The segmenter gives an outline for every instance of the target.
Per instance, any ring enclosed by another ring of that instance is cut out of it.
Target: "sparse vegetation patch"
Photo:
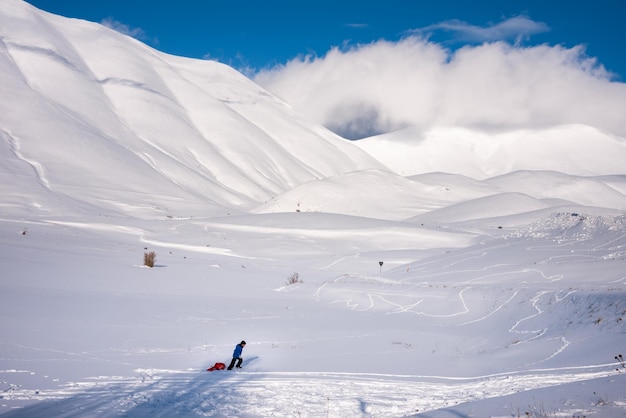
[[[293,272],[287,279],[287,285],[290,285],[298,283],[302,283],[302,281],[299,277],[299,275],[297,272]]]
[[[155,252],[153,251],[149,251],[151,252],[144,252],[144,265],[148,267],[153,268],[155,264],[156,256]]]

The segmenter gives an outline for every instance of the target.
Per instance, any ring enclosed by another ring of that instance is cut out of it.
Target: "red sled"
[[[216,363],[211,367],[207,369],[207,371],[224,370],[226,367],[227,366],[223,363],[217,362],[219,363]]]

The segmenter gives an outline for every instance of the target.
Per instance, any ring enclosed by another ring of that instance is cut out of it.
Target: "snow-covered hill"
[[[589,416],[622,417],[626,415],[626,369],[618,360],[626,351],[626,172],[623,168],[623,140],[587,126],[573,125],[550,128],[558,148],[525,147],[515,138],[456,129],[440,141],[411,142],[409,131],[394,133],[398,142],[378,137],[354,144],[298,116],[289,106],[226,65],[165,55],[97,24],[50,15],[18,0],[0,2],[0,413],[2,417],[308,416],[445,417]],[[228,362],[235,344],[245,338],[244,370],[205,372],[215,362]],[[155,268],[142,265],[147,251],[156,252]]]
[[[578,124],[568,124],[531,129],[518,129],[502,132],[491,132],[458,127],[437,127],[424,132],[418,129],[410,128],[357,141],[357,145],[400,174],[406,176],[437,171],[460,174],[481,179],[520,170],[546,170],[581,176],[623,174],[626,157],[626,138],[588,125]]]
[[[0,11],[0,80],[3,94],[0,111],[3,169],[9,164],[22,173],[21,184],[39,185],[43,191],[66,195],[79,202],[122,212],[126,206],[146,207],[164,212],[208,213],[215,207],[225,206],[229,209],[254,205],[306,181],[365,168],[383,167],[357,148],[328,131],[305,122],[280,101],[231,68],[216,62],[179,58],[158,52],[133,39],[94,23],[63,18],[40,11],[19,0],[5,0]],[[98,197],[103,190],[118,190],[117,201],[104,201]],[[3,182],[4,196],[19,194],[10,182]],[[155,196],[169,196],[166,200],[155,201]]]

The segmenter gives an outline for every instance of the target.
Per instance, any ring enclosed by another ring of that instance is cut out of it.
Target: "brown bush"
[[[156,255],[154,251],[150,251],[152,252],[145,252],[144,255],[144,265],[152,268],[155,265]]]

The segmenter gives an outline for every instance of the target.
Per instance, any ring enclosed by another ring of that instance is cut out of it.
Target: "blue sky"
[[[239,69],[247,68],[253,71],[284,63],[297,56],[307,54],[323,55],[333,46],[365,44],[382,39],[395,42],[412,33],[421,35],[452,50],[464,45],[499,40],[530,46],[544,43],[569,47],[585,45],[587,55],[595,57],[622,82],[626,77],[626,0],[569,0],[564,2],[548,0],[388,0],[382,1],[300,0],[201,0],[162,1],[158,0],[27,0],[34,6],[53,13],[102,23],[127,33],[164,52],[187,57],[215,59]]]

